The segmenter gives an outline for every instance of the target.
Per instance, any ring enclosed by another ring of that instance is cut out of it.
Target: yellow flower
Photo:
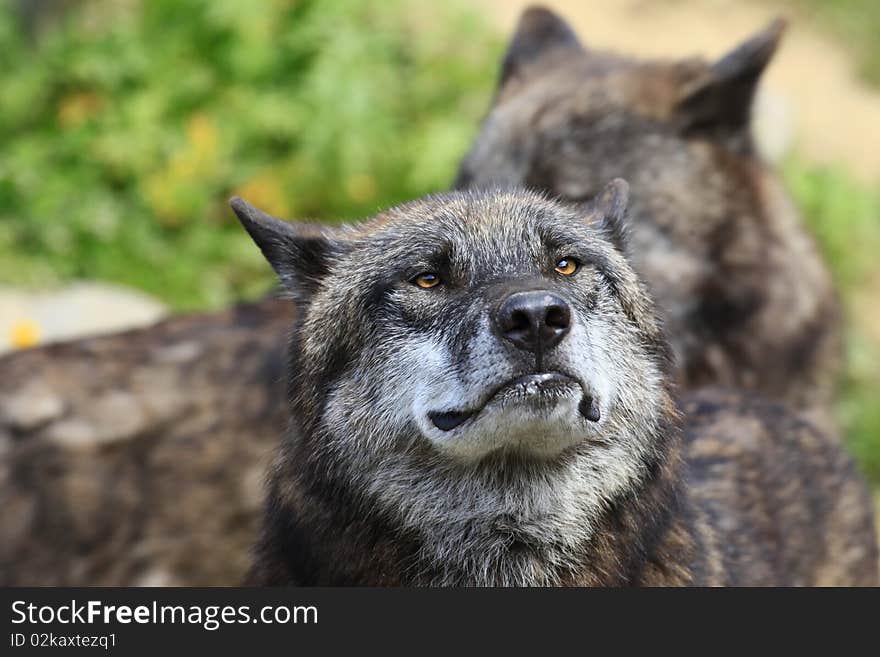
[[[218,132],[215,122],[210,116],[199,113],[191,116],[185,127],[186,140],[178,150],[172,154],[165,164],[142,182],[142,190],[152,209],[162,224],[168,226],[178,226],[199,208],[198,196],[206,181],[214,180],[217,176],[218,159],[216,155],[219,142]]]
[[[103,99],[95,93],[87,92],[78,92],[63,98],[59,104],[57,112],[57,121],[63,129],[75,128],[94,116],[102,110],[104,103]]]
[[[214,155],[217,149],[218,141],[217,129],[215,123],[212,118],[204,114],[198,113],[191,117],[186,126],[186,133],[188,141],[190,145],[192,154],[199,159],[208,158]]]
[[[247,181],[234,190],[235,195],[240,196],[257,207],[275,216],[286,218],[291,218],[292,211],[287,199],[282,182],[272,170],[266,170]]]
[[[22,349],[28,348],[34,346],[39,342],[40,336],[40,329],[38,325],[35,321],[28,319],[19,319],[13,323],[10,333],[10,342],[13,348]]]

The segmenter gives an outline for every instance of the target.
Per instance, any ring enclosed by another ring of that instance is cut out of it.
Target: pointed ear
[[[629,196],[629,186],[627,182],[619,177],[609,182],[597,196],[591,201],[590,210],[597,226],[620,252],[626,254],[628,245],[628,228],[626,218]]]
[[[706,75],[700,77],[685,89],[678,104],[677,111],[686,132],[700,131],[730,133],[741,131],[747,128],[750,120],[752,103],[758,83],[764,70],[774,55],[786,27],[786,21],[779,17],[764,29],[747,40],[712,65]]]
[[[328,228],[312,224],[289,222],[271,216],[251,205],[239,197],[233,197],[229,202],[242,224],[273,268],[287,291],[300,301],[306,299],[314,290],[323,276],[327,274],[330,257],[338,246],[330,237]]]
[[[526,65],[536,60],[547,51],[557,48],[569,48],[579,51],[583,49],[574,32],[566,21],[545,7],[533,6],[525,10],[518,22],[514,35],[503,60],[499,86],[505,83]]]

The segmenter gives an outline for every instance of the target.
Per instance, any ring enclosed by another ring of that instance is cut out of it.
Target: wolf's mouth
[[[518,377],[503,384],[494,390],[479,407],[468,410],[436,411],[428,413],[428,417],[437,428],[443,431],[451,431],[475,416],[492,402],[509,403],[526,400],[536,402],[551,403],[574,387],[581,388],[580,384],[573,378],[558,371],[538,374],[531,374]],[[590,421],[597,422],[600,418],[598,405],[593,397],[585,395],[579,405],[579,412]]]

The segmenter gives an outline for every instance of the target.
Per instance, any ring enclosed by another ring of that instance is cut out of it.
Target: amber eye
[[[414,277],[411,282],[421,288],[428,289],[435,287],[440,284],[441,280],[437,274],[429,272],[425,272]]]
[[[572,258],[562,258],[555,263],[555,271],[566,276],[571,276],[578,270],[578,262]]]

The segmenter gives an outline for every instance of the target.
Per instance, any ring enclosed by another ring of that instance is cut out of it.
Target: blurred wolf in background
[[[350,585],[868,585],[877,583],[877,555],[868,490],[837,440],[830,439],[776,405],[734,392],[703,390],[683,398],[683,421],[671,394],[667,347],[649,296],[625,257],[627,184],[615,180],[588,207],[554,202],[535,192],[474,190],[433,196],[385,211],[360,226],[334,229],[284,222],[234,198],[235,211],[298,304],[299,313],[291,335],[289,389],[291,420],[276,460],[251,584]]]
[[[576,201],[591,198],[603,182],[618,175],[632,183],[631,248],[634,265],[648,284],[663,314],[683,385],[724,384],[758,391],[789,404],[834,433],[832,406],[839,368],[841,322],[838,301],[827,269],[775,175],[756,153],[750,134],[750,112],[757,85],[778,44],[784,25],[779,20],[713,64],[695,59],[680,61],[639,61],[584,48],[565,21],[544,8],[531,8],[524,13],[504,59],[496,96],[473,147],[461,165],[456,188],[525,185]]]

